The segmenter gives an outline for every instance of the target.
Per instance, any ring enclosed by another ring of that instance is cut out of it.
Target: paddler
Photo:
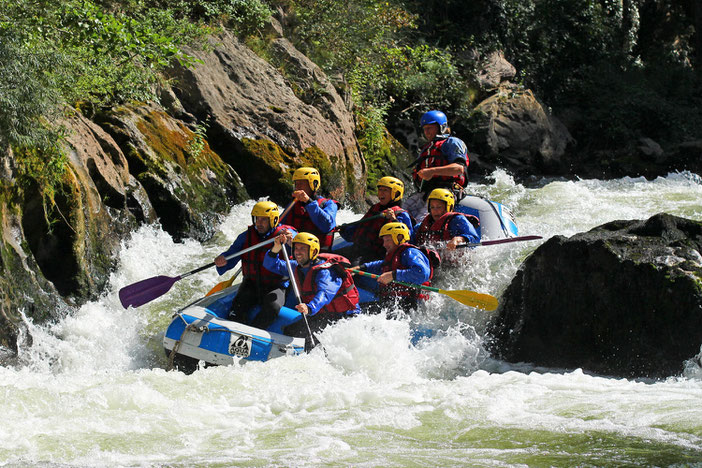
[[[300,232],[295,235],[289,231],[283,231],[276,239],[273,245],[264,258],[264,267],[276,274],[287,275],[286,262],[280,258],[279,254],[282,249],[282,244],[292,241],[293,258],[290,262],[302,301],[295,307],[299,312],[307,316],[307,322],[313,333],[341,319],[360,313],[359,302],[359,293],[353,281],[353,276],[343,268],[349,265],[348,259],[339,255],[320,253],[320,242],[315,235],[305,232]],[[299,320],[283,330],[284,334],[295,337],[304,337],[308,335],[307,325],[304,320]]]
[[[453,193],[446,189],[437,188],[428,195],[427,206],[429,214],[422,222],[415,226],[413,241],[418,245],[431,245],[435,247],[437,242],[445,242],[446,250],[455,250],[457,245],[463,243],[477,243],[481,241],[474,226],[478,225],[479,221],[475,216],[453,211],[455,200]]]
[[[377,190],[378,202],[371,207],[359,222],[340,230],[340,234],[345,240],[352,242],[352,246],[345,251],[341,253],[352,259],[352,264],[356,264],[379,259],[384,257],[386,251],[379,233],[382,226],[388,222],[402,222],[407,226],[411,233],[415,224],[409,213],[402,209],[402,200],[404,192],[404,183],[395,177],[385,176],[377,181]],[[372,217],[372,220],[362,221]]]
[[[285,275],[274,273],[264,268],[263,263],[267,248],[259,248],[228,260],[224,258],[233,253],[240,251],[276,236],[285,230],[295,233],[295,228],[279,223],[280,212],[276,203],[269,201],[260,201],[254,205],[251,214],[253,224],[237,237],[228,250],[218,256],[214,260],[217,271],[220,275],[235,267],[241,258],[242,266],[243,280],[233,301],[229,315],[229,319],[244,324],[249,324],[258,328],[265,329],[273,323],[285,301],[286,290],[289,284]],[[252,322],[248,319],[249,312],[254,306],[261,304],[261,309]]]
[[[383,225],[378,235],[382,240],[386,253],[384,259],[366,263],[359,266],[360,270],[381,275],[377,278],[378,288],[378,294],[381,306],[398,306],[403,309],[416,307],[420,299],[425,299],[429,297],[419,289],[393,283],[394,280],[407,283],[429,286],[433,273],[433,268],[428,257],[417,247],[409,243],[410,237],[409,229],[404,223],[393,222]]]
[[[296,170],[293,175],[294,191],[292,196],[296,203],[283,221],[292,226],[299,232],[309,232],[315,235],[320,241],[321,247],[330,248],[333,241],[333,231],[336,226],[336,217],[339,202],[331,199],[327,199],[317,195],[321,182],[320,174],[317,169],[310,167],[303,167]]]

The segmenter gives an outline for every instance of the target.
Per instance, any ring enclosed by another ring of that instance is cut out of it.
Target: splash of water
[[[173,312],[209,289],[220,280],[213,268],[176,283],[167,294],[137,309],[123,310],[116,296],[120,287],[154,275],[176,275],[213,261],[250,222],[251,202],[235,206],[210,243],[175,242],[157,226],[142,226],[123,245],[118,268],[110,278],[111,290],[56,323],[38,326],[26,320],[29,339],[16,365],[0,367],[0,464],[22,465],[121,466],[214,464],[227,465],[413,464],[660,465],[697,462],[702,455],[702,383],[698,356],[690,358],[683,377],[648,383],[591,376],[578,370],[567,371],[494,361],[485,353],[482,338],[490,314],[463,306],[439,294],[415,312],[392,310],[340,322],[319,334],[323,345],[308,355],[280,358],[269,362],[202,369],[189,376],[166,371],[161,338]],[[498,295],[506,287],[524,258],[550,236],[573,234],[615,219],[642,219],[662,211],[702,221],[702,183],[698,176],[682,172],[648,182],[643,179],[546,181],[537,188],[524,188],[502,171],[495,172],[492,186],[474,186],[475,192],[511,206],[523,234],[540,234],[545,240],[483,247],[464,253],[466,267],[444,278],[446,289],[467,289]],[[342,209],[339,223],[354,221],[359,215]]]

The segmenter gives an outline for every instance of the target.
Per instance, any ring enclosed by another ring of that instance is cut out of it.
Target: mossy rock
[[[339,161],[333,160],[323,151],[315,146],[309,147],[298,154],[291,150],[280,146],[270,140],[260,139],[242,138],[234,155],[229,157],[226,162],[230,163],[242,178],[249,192],[253,198],[269,197],[281,205],[287,204],[293,189],[292,175],[297,168],[307,166],[319,169],[322,185],[321,193],[325,194],[342,195],[347,186],[346,171]]]

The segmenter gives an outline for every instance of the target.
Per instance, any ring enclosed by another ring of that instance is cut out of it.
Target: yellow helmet
[[[386,235],[391,235],[395,245],[398,245],[405,241],[409,241],[410,235],[409,229],[404,223],[398,222],[390,222],[382,226],[379,233],[379,237],[382,237]],[[402,239],[398,238],[402,235]]]
[[[298,232],[293,239],[293,244],[298,243],[304,244],[309,246],[309,256],[310,260],[314,260],[320,252],[320,243],[317,237],[311,233],[303,232]]]
[[[444,201],[446,204],[446,208],[447,212],[451,212],[453,210],[455,203],[455,199],[453,194],[449,190],[441,188],[437,188],[432,191],[429,195],[427,199],[427,205],[429,205],[430,200],[434,199]]]
[[[255,217],[268,217],[270,221],[270,226],[272,230],[277,226],[279,219],[280,214],[279,209],[276,203],[269,201],[261,201],[255,204],[251,212],[252,218],[255,224]]]
[[[402,181],[394,177],[389,176],[385,176],[378,180],[377,187],[386,187],[391,189],[392,193],[392,200],[395,201],[402,199],[404,191],[404,185]]]
[[[321,182],[320,174],[317,169],[310,167],[302,167],[295,170],[292,178],[293,182],[297,180],[307,180],[312,191],[315,192],[319,189]]]

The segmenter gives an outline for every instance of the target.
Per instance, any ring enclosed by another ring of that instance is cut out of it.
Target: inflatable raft
[[[480,238],[484,240],[493,239],[498,239],[518,236],[518,230],[515,219],[509,208],[502,204],[476,195],[466,195],[460,201],[453,210],[475,216],[480,220],[480,225],[477,230]],[[422,220],[427,213],[426,203],[421,193],[415,193],[406,200],[403,206],[418,222]]]
[[[230,365],[238,361],[264,361],[280,356],[304,353],[305,339],[286,336],[281,332],[284,327],[302,319],[301,314],[295,310],[284,306],[274,322],[266,331],[226,319],[238,287],[236,285],[200,299],[175,313],[163,339],[163,346],[172,365],[186,372],[191,372],[197,368],[198,361],[203,361],[208,365]]]
[[[163,345],[170,362],[169,367],[175,367],[187,373],[194,371],[201,360],[207,365],[230,365],[236,362],[249,361],[265,361],[282,356],[299,354],[305,352],[305,338],[292,337],[282,334],[285,327],[302,319],[302,315],[287,303],[271,326],[264,330],[226,319],[239,285],[235,285],[200,299],[178,311],[174,314],[163,338]],[[361,303],[376,301],[374,294],[359,288]],[[249,312],[253,317],[258,312],[257,308]]]
[[[480,220],[480,225],[477,230],[480,238],[484,240],[505,238],[518,236],[518,230],[515,219],[511,211],[503,204],[493,201],[488,200],[482,197],[471,195],[466,195],[454,209],[457,211],[475,216]]]

